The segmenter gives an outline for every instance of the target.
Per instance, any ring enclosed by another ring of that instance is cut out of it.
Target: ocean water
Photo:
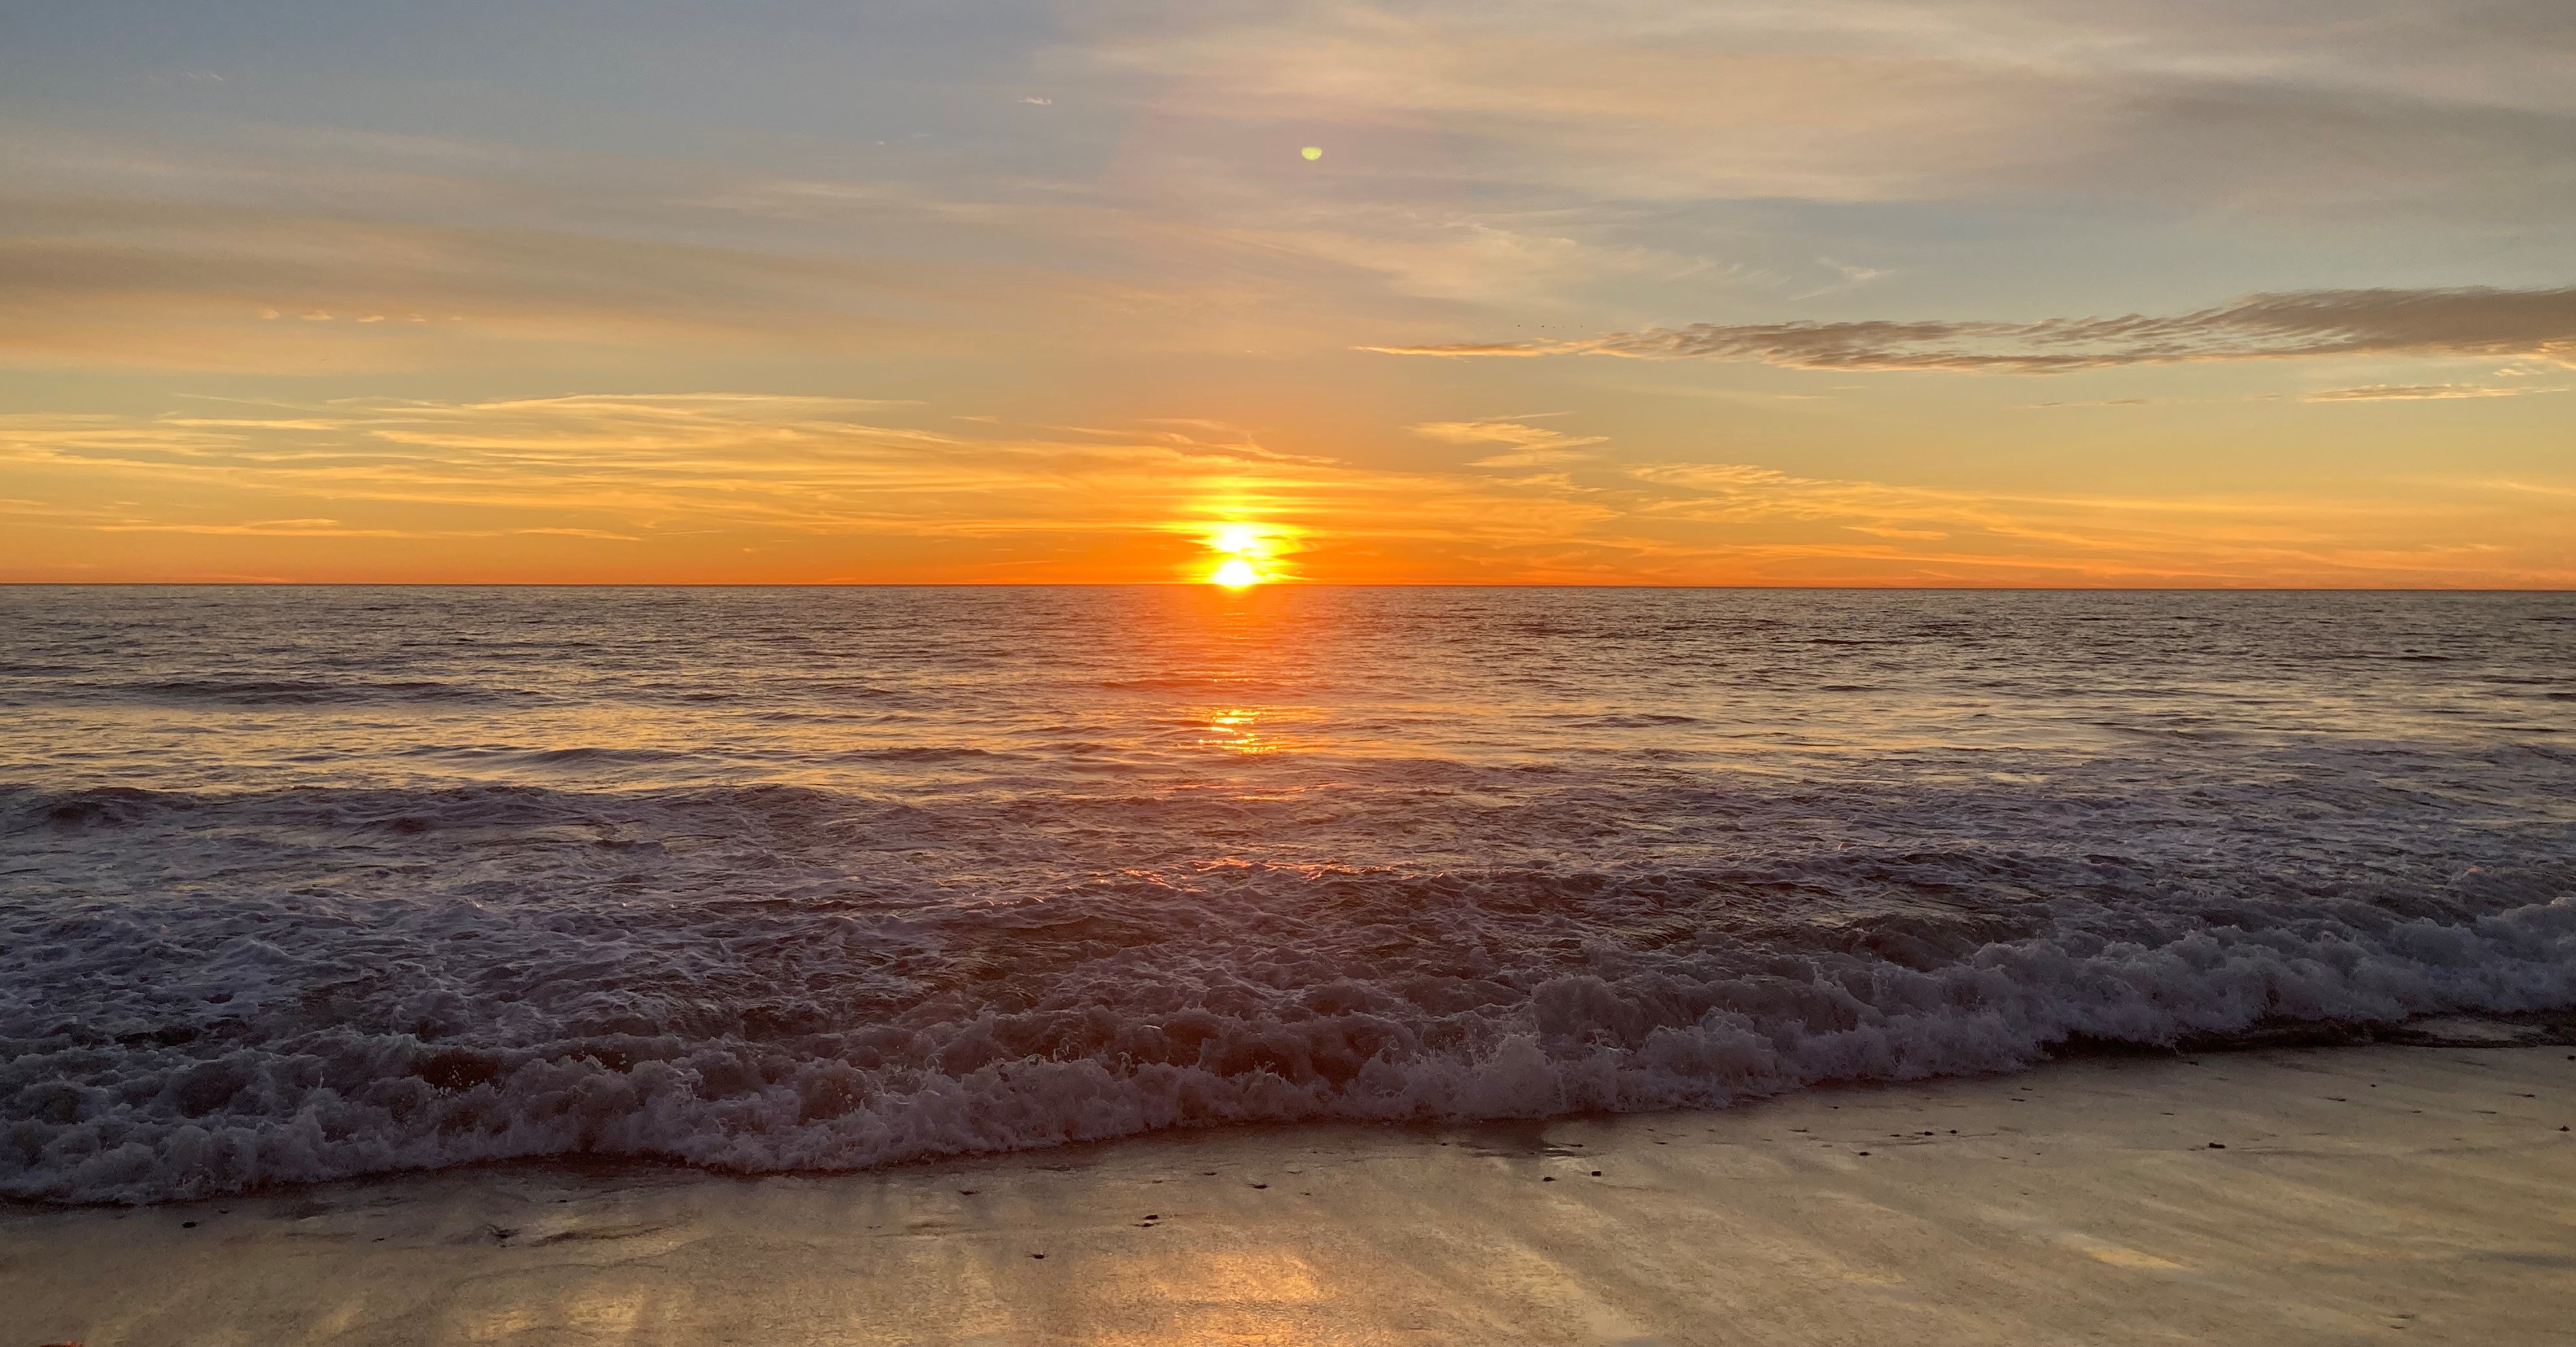
[[[143,1201],[506,1157],[616,1153],[749,1171],[850,1167],[1236,1121],[1473,1119],[1725,1104],[1811,1084],[2016,1069],[2077,1038],[2163,1044],[2299,1023],[2576,1007],[2576,595],[1353,589],[1266,589],[743,589],[20,588],[0,590],[0,1193],[56,1201]]]

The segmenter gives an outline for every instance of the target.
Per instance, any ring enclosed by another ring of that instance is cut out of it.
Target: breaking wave
[[[849,864],[847,848],[953,838],[948,862],[1006,863],[1017,844],[971,841],[987,821],[791,788],[597,798],[517,786],[423,792],[301,792],[227,799],[119,791],[10,793],[11,838],[98,858],[102,831],[157,862],[161,893],[60,897],[12,910],[0,969],[0,1190],[26,1199],[149,1201],[399,1169],[572,1153],[653,1156],[740,1170],[843,1168],[1216,1123],[1313,1119],[1472,1119],[1716,1105],[1821,1081],[1889,1080],[2017,1068],[2071,1037],[2159,1045],[2289,1022],[2388,1024],[2424,1014],[2576,1006],[2576,867],[2566,856],[2488,867],[2455,854],[2327,873],[2217,862],[2156,864],[2133,850],[2010,845],[1787,849],[1730,867],[1448,870],[1243,863],[1127,871],[1022,894],[945,894],[922,876]],[[246,834],[306,851],[274,884],[222,892],[185,879],[238,863]],[[408,863],[439,875],[429,886],[368,878]]]

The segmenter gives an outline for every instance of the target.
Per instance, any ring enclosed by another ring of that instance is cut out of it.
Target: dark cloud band
[[[2257,294],[2225,305],[2173,316],[2090,317],[2019,323],[1967,321],[1873,321],[1739,325],[1697,324],[1568,341],[1369,347],[1383,353],[1456,357],[1589,353],[1645,358],[1699,358],[1755,361],[1790,368],[1849,371],[1930,370],[2047,373],[2137,364],[2354,355],[2533,357],[2576,365],[2576,289],[2467,288],[2326,290]]]

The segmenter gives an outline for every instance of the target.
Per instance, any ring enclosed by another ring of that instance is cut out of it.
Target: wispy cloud
[[[1843,263],[1830,258],[1817,258],[1817,264],[1838,274],[1839,280],[1792,296],[1795,300],[1807,300],[1848,291],[1895,274],[1893,269],[1872,267]]]
[[[43,574],[134,574],[131,543],[72,548],[65,538],[158,536],[227,546],[199,569],[291,574],[322,556],[377,559],[345,577],[381,576],[401,556],[438,556],[451,579],[462,540],[502,578],[585,574],[790,579],[1171,579],[1195,574],[1211,523],[1257,523],[1294,543],[1277,561],[1283,573],[1317,579],[1711,583],[2556,584],[2576,582],[2563,557],[2562,488],[2513,482],[2418,483],[2311,493],[2103,494],[1970,490],[1787,471],[1755,463],[1623,460],[1608,438],[1524,415],[1413,423],[1408,437],[1477,452],[1450,466],[1380,467],[1271,447],[1256,430],[1202,417],[971,436],[902,423],[958,424],[932,408],[817,396],[604,394],[465,402],[361,399],[218,417],[0,416],[0,468],[23,487],[0,511],[25,556],[56,559]]]
[[[448,538],[475,536],[472,531],[427,531],[345,527],[337,519],[319,518],[260,520],[232,523],[212,523],[117,521],[100,522],[89,525],[100,532],[117,533],[156,532],[251,537],[318,538]]]
[[[1572,435],[1556,429],[1509,420],[1422,423],[1409,428],[1413,434],[1454,445],[1508,445],[1507,452],[1486,455],[1470,461],[1468,466],[1480,468],[1520,468],[1583,461],[1597,456],[1588,451],[1607,442],[1607,437]]]
[[[2303,395],[2301,400],[2311,402],[2400,401],[2473,399],[2510,397],[2570,391],[2564,386],[2445,384],[2373,385],[2313,391]]]
[[[2537,289],[2470,288],[2325,290],[2258,294],[2224,305],[2171,316],[2128,315],[2015,322],[1942,320],[1701,324],[1558,341],[1363,347],[1386,354],[1451,357],[1596,354],[1643,358],[1753,361],[1788,368],[1841,371],[1988,371],[2052,373],[2130,365],[2334,356],[2521,357],[2576,365],[2576,287]]]
[[[1622,513],[1632,529],[1663,521],[1693,525],[1657,563],[1678,568],[1724,564],[1818,582],[2256,585],[2562,585],[2575,581],[2544,517],[2526,508],[2498,507],[2482,493],[2508,484],[2420,483],[2406,500],[2363,496],[2329,500],[2306,494],[2096,495],[1976,491],[1805,477],[1756,464],[1639,464],[1632,474],[1647,487]],[[1819,525],[1884,541],[1834,544],[1815,533]]]
[[[2562,148],[2571,108],[2562,71],[2575,36],[2555,0],[2505,0],[2439,16],[2411,5],[2105,6],[2034,0],[1939,4],[1862,0],[1684,6],[1613,1],[1574,8],[1532,0],[1289,0],[1262,8],[1140,6],[1085,53],[1098,63],[1171,79],[1176,112],[1243,123],[1278,114],[1370,129],[1432,125],[1474,148],[1468,171],[1489,181],[1625,199],[1943,200],[2024,193],[2305,214],[2366,202],[2384,209],[2545,219],[2572,196]]]
[[[1269,448],[1253,430],[1201,417],[1153,418],[1134,426],[966,436],[890,422],[904,404],[830,397],[611,394],[467,402],[365,399],[280,409],[277,417],[0,416],[0,463],[16,480],[63,485],[62,504],[32,503],[4,512],[21,525],[72,531],[309,539],[520,537],[652,546],[657,564],[737,565],[744,546],[792,552],[911,545],[918,558],[881,562],[878,577],[994,577],[1034,572],[1048,578],[1165,579],[1198,560],[1193,531],[1220,520],[1270,521],[1337,546],[1354,538],[1439,540],[1439,546],[1495,554],[1577,534],[1598,508],[1549,490],[1477,478],[1374,469]],[[162,502],[156,510],[80,506],[98,497]],[[278,503],[326,507],[289,518]]]

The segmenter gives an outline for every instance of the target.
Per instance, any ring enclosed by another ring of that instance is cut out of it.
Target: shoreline
[[[892,1342],[977,1344],[1210,1341],[1543,1343],[2542,1342],[2576,1316],[2576,1131],[2576,1049],[2457,1044],[2074,1057],[2012,1075],[1811,1089],[1726,1110],[1403,1128],[1334,1123],[1170,1133],[855,1173],[737,1176],[675,1166],[542,1161],[387,1176],[143,1208],[0,1207],[0,1289],[17,1343]]]

